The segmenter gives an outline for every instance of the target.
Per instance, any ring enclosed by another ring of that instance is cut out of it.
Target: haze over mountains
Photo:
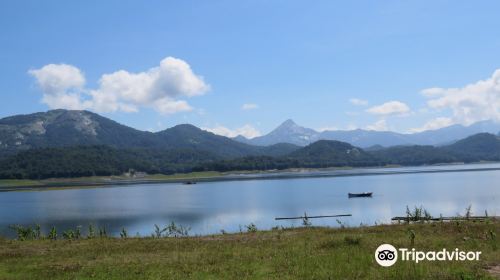
[[[319,140],[336,140],[349,143],[355,146],[365,148],[377,145],[387,147],[401,145],[446,145],[474,134],[486,132],[495,134],[500,133],[500,123],[496,123],[492,121],[484,121],[478,122],[469,126],[458,125],[454,125],[435,130],[431,130],[410,134],[406,134],[388,131],[378,131],[358,129],[354,130],[340,130],[319,132],[312,129],[299,126],[294,121],[289,119],[268,134],[250,139],[239,136],[233,139],[248,144],[265,146],[280,143],[289,143],[301,146],[305,146]]]

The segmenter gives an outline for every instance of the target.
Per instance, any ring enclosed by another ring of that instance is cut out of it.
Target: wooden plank
[[[275,220],[282,220],[299,219],[303,219],[307,218],[308,219],[321,218],[338,217],[343,217],[352,216],[352,214],[341,214],[339,215],[328,215],[312,216],[308,216],[290,217],[276,217]]]
[[[396,221],[440,221],[465,220],[479,220],[492,219],[496,219],[500,218],[499,216],[472,216],[468,217],[441,217],[435,218],[437,217],[429,218],[421,217],[417,219],[416,219],[412,217],[395,217],[391,218],[391,220]]]

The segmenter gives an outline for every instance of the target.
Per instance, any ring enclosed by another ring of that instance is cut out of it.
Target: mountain
[[[408,145],[413,144],[411,140],[407,139],[406,135],[388,131],[375,131],[369,130],[357,129],[355,130],[350,130],[344,131],[340,130],[336,131],[323,131],[318,137],[319,139],[336,140],[346,142],[359,147],[368,147],[376,145],[387,146],[404,145]]]
[[[428,164],[449,163],[461,161],[452,154],[446,151],[441,148],[428,145],[426,146],[413,145],[411,146],[395,146],[368,152],[377,158],[377,159],[385,164],[404,165],[423,165]]]
[[[453,125],[439,129],[435,130],[431,130],[425,131],[419,133],[411,134],[407,134],[411,142],[415,144],[424,145],[443,145],[450,144],[456,141],[478,133],[490,133],[497,134],[500,130],[500,123],[495,122],[490,120],[483,121],[477,122],[468,126],[458,125]]]
[[[100,175],[113,175],[122,174],[130,169],[146,172],[152,174],[156,173],[169,174],[180,172],[203,171],[264,170],[295,168],[318,168],[342,166],[360,167],[365,166],[383,166],[388,164],[407,165],[420,165],[457,162],[500,161],[500,137],[485,132],[468,137],[450,145],[437,147],[433,146],[395,146],[387,148],[379,147],[369,152],[347,143],[333,140],[321,140],[301,148],[290,144],[278,144],[265,148],[280,152],[275,157],[263,154],[238,157],[221,157],[210,152],[197,149],[197,145],[184,147],[182,144],[173,149],[131,148],[116,148],[108,146],[73,146],[50,148],[36,148],[18,153],[0,161],[0,179],[35,179],[57,177],[74,177]],[[187,133],[189,135],[172,139],[199,139],[197,129],[190,126],[175,127],[183,133],[163,132],[177,134]],[[205,146],[211,143],[201,139]],[[289,150],[294,150],[285,155]]]
[[[301,127],[291,120],[287,120],[277,128],[266,135],[250,139],[247,139],[241,136],[234,138],[234,140],[253,145],[269,145],[282,142],[287,143],[291,143],[301,146],[305,146],[319,140],[335,140],[349,143],[355,146],[365,148],[377,145],[387,147],[405,145],[446,145],[471,135],[485,132],[498,134],[500,130],[500,124],[492,121],[481,121],[468,126],[458,125],[454,125],[434,130],[430,130],[417,133],[407,134],[385,131],[377,131],[360,129],[352,130],[333,130],[318,132],[312,129]]]
[[[278,157],[282,156],[287,155],[301,148],[302,147],[293,144],[287,143],[280,143],[272,145],[263,147],[260,150],[260,154],[273,157]]]
[[[320,140],[292,153],[285,158],[300,162],[301,166],[310,167],[346,166],[370,166],[379,165],[375,157],[361,149],[344,142],[329,140]]]
[[[487,133],[480,133],[475,135],[474,135],[458,141],[453,144],[443,147],[443,151],[444,150],[468,162],[475,161],[485,160],[498,161],[500,160],[500,138],[499,136]]]
[[[86,111],[53,110],[45,113],[36,113],[28,115],[19,115],[0,119],[0,154],[11,154],[16,152],[33,148],[48,147],[59,147],[81,145],[107,145],[115,147],[140,147],[144,146],[153,147],[161,146],[161,142],[155,137],[153,133],[140,131],[136,130],[90,112]]]
[[[221,171],[248,170],[281,170],[289,168],[317,168],[347,166],[359,167],[360,166],[377,166],[380,164],[375,157],[364,151],[347,143],[329,140],[321,140],[306,146],[298,149],[288,155],[275,157],[265,156],[249,156],[240,158],[218,161],[204,164],[200,170],[208,171],[209,170]]]
[[[250,139],[242,139],[242,137],[239,137],[234,140],[240,141],[244,140],[244,143],[255,145],[266,146],[275,144],[280,143],[289,143],[300,146],[304,146],[309,144],[317,140],[318,132],[312,129],[302,127],[296,124],[293,120],[289,119],[284,122],[275,129],[268,134],[263,136],[257,137]]]
[[[214,154],[225,158],[238,157],[255,154],[260,154],[261,147],[257,147],[235,141],[223,136],[220,136],[203,130],[195,126],[188,124],[182,124],[159,132],[155,134],[161,141],[166,148],[175,149],[189,149],[209,151]]]
[[[275,156],[289,153],[297,148],[289,144],[267,147],[255,146],[243,143],[205,131],[188,124],[183,124],[155,133],[137,130],[118,123],[109,119],[88,111],[66,110],[51,110],[51,111],[26,115],[19,115],[0,119],[0,157],[4,157],[18,152],[36,148],[81,146],[102,145],[120,149],[137,148],[143,148],[161,150],[184,149],[190,149],[209,152],[218,158],[232,158],[251,155],[271,155]]]
[[[424,146],[420,145],[406,146],[397,146],[370,151],[371,154],[387,164],[410,165],[436,164],[439,163],[463,162],[494,161],[500,161],[500,137],[489,133],[479,133],[460,140],[452,144],[443,146]]]

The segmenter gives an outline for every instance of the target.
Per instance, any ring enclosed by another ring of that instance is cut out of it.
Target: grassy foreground
[[[494,279],[499,276],[490,272],[500,265],[499,241],[496,237],[500,230],[500,221],[476,222],[460,222],[400,225],[391,225],[342,229],[316,228],[279,229],[270,231],[197,237],[173,238],[102,238],[71,240],[37,240],[23,241],[0,239],[0,279]],[[452,261],[434,262],[424,261],[419,263],[398,261],[394,266],[386,268],[379,266],[374,259],[374,251],[380,244],[389,243],[397,247],[411,247],[411,239],[414,232],[414,248],[425,251],[457,248],[467,251],[482,251],[480,261]]]

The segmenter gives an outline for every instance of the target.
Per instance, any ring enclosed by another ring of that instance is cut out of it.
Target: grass
[[[71,240],[33,240],[23,241],[0,239],[0,279],[495,279],[487,271],[488,267],[500,265],[499,239],[495,237],[500,230],[500,221],[475,222],[466,221],[457,223],[449,222],[422,223],[338,229],[310,227],[196,237],[166,238],[102,238]],[[389,243],[397,247],[411,247],[410,231],[414,232],[413,243],[417,250],[458,249],[468,251],[483,251],[479,262],[464,261],[431,262],[427,261],[418,263],[398,261],[394,266],[387,268],[380,267],[374,260],[374,251],[381,243]]]
[[[38,181],[32,180],[14,180],[0,179],[0,189],[1,187],[12,186],[37,186],[42,184]]]
[[[111,185],[126,181],[132,182],[136,181],[141,182],[147,181],[152,182],[162,182],[203,179],[214,178],[225,175],[224,173],[213,171],[209,171],[205,172],[180,173],[168,175],[160,174],[156,174],[146,175],[145,177],[137,178],[133,178],[125,176],[96,176],[88,177],[66,178],[56,178],[37,180],[8,180],[0,179],[0,189],[12,191],[26,189],[33,189],[46,190],[70,188],[80,188],[85,187],[87,183],[88,186],[99,185]]]

